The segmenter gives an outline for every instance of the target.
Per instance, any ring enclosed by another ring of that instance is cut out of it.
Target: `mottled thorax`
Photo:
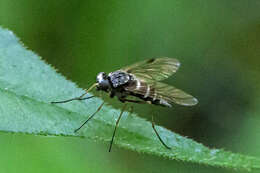
[[[120,71],[117,71],[109,73],[109,75],[108,76],[113,88],[116,88],[126,84],[131,80],[131,76],[127,73]]]

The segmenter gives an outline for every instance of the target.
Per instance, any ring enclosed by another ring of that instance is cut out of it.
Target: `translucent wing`
[[[136,81],[136,84],[127,86],[125,88],[126,90],[138,95],[142,95],[143,97],[142,98],[154,101],[157,103],[167,106],[171,106],[173,103],[186,106],[192,106],[198,103],[197,99],[181,90],[167,84],[159,82],[154,82],[153,84],[149,84],[143,81]]]
[[[161,81],[162,80],[167,78],[177,71],[180,65],[179,61],[177,59],[164,57],[165,58],[154,58],[139,62],[127,67],[120,69],[121,71],[125,71],[125,72],[134,74],[136,77],[147,82]]]
[[[194,97],[189,94],[185,93],[185,92],[170,85],[164,84],[166,83],[156,82],[151,87],[155,89],[155,93],[157,93],[157,97],[166,101],[171,104],[174,103],[186,106],[192,106],[197,104],[198,102],[198,100]]]

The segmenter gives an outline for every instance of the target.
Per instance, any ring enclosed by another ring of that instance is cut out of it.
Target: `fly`
[[[109,94],[111,98],[116,97],[123,103],[131,102],[134,103],[145,103],[157,105],[167,107],[172,107],[173,103],[185,106],[192,106],[197,104],[198,100],[194,97],[187,93],[170,85],[160,82],[173,74],[179,69],[180,63],[177,59],[164,57],[165,58],[154,58],[142,61],[107,74],[104,72],[100,72],[97,76],[96,81],[85,93],[78,97],[62,101],[52,102],[53,103],[64,103],[69,102],[75,100],[83,100],[95,97],[93,96],[83,98],[89,91],[95,88],[99,91],[103,91]],[[117,120],[110,144],[109,151],[110,153],[117,128],[121,117],[126,108],[126,104],[125,103]],[[98,108],[96,112],[89,117],[75,132],[79,130],[92,118],[99,112],[104,104],[104,101]],[[161,138],[155,127],[153,120],[152,123],[152,127],[156,135],[161,143],[168,149],[171,149]]]

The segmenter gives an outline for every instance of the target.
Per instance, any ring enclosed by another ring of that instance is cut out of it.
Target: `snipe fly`
[[[83,100],[95,97],[93,96],[83,98],[89,91],[96,87],[97,90],[102,91],[108,92],[111,98],[115,96],[123,103],[129,102],[138,103],[145,103],[163,106],[168,107],[172,107],[173,103],[186,106],[192,106],[198,103],[197,99],[181,90],[174,87],[161,82],[158,82],[167,78],[173,74],[177,71],[180,65],[179,61],[177,59],[164,57],[165,58],[154,58],[142,61],[113,72],[107,74],[104,72],[100,72],[97,76],[96,81],[85,93],[78,97],[62,101],[52,102],[53,103],[65,103],[74,100]],[[110,153],[116,131],[121,117],[126,108],[126,104],[125,103],[117,120],[110,144],[109,151]],[[168,149],[171,149],[164,142],[161,138],[156,129],[153,120],[152,122],[152,127],[156,135],[161,143]],[[104,101],[98,108],[96,112],[93,114],[77,129],[74,131],[77,132],[82,127],[98,112],[99,112],[104,104]],[[131,97],[132,99],[128,98]]]

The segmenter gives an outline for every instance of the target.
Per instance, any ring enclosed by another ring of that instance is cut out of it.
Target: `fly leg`
[[[114,130],[113,133],[109,148],[109,153],[111,151],[113,142],[117,128],[119,124],[119,122],[125,109],[127,104],[124,104],[124,107],[123,107],[119,116],[116,122],[116,125]]]
[[[72,98],[67,100],[61,101],[55,101],[51,102],[52,104],[61,103],[65,103],[75,100],[84,100],[89,99],[94,97],[95,96],[91,96],[89,97],[83,98],[88,92],[94,88],[97,84],[96,83],[92,85],[89,89],[85,90],[85,93],[78,97]]]
[[[160,141],[164,146],[165,147],[168,149],[172,149],[171,148],[167,146],[161,138],[155,127],[154,121],[153,120],[153,116],[152,118],[152,127],[155,132],[156,135]]]
[[[74,98],[62,101],[54,101],[50,103],[54,104],[61,103],[65,103],[75,100],[86,100],[94,97],[96,96],[92,96],[83,98],[84,95],[85,97],[86,93],[83,94],[79,97]]]
[[[98,108],[96,112],[91,115],[81,126],[74,131],[75,133],[83,127],[89,120],[93,118],[96,113],[100,111],[105,102],[103,102]]]

